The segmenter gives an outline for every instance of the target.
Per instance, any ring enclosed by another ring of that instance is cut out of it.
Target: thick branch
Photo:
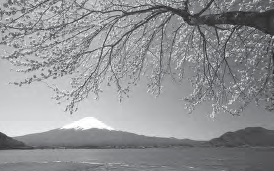
[[[189,16],[190,20],[189,20],[188,24],[193,25],[202,25],[206,24],[211,26],[221,24],[227,24],[234,25],[247,26],[255,28],[262,31],[263,32],[272,35],[274,35],[274,9],[273,9],[263,12],[252,12],[236,11],[228,12],[220,14],[213,14],[205,15],[198,17],[193,16]]]

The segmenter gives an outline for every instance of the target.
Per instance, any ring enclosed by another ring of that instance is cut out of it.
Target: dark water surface
[[[274,149],[229,148],[181,148],[159,149],[153,149],[63,149],[41,150],[6,150],[0,151],[0,171],[113,171],[194,171],[274,171]]]

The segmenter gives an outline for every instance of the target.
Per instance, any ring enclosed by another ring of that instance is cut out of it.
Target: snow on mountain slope
[[[100,129],[113,130],[114,130],[113,128],[107,125],[93,117],[86,117],[80,120],[76,121],[74,121],[74,122],[64,126],[61,128],[59,129],[69,129],[82,130],[86,130],[94,128]]]

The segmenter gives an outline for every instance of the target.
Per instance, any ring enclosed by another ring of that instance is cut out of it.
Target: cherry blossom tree
[[[157,96],[161,93],[165,78],[171,77],[174,82],[180,84],[185,79],[189,80],[193,88],[193,92],[184,98],[186,107],[190,112],[194,110],[196,106],[204,102],[212,104],[212,116],[219,112],[227,112],[233,115],[238,115],[251,103],[255,102],[262,105],[268,110],[274,110],[274,84],[273,80],[274,68],[274,0],[269,0],[8,0],[1,9],[1,44],[13,47],[2,58],[8,60],[16,67],[18,72],[26,73],[27,79],[13,83],[19,86],[39,81],[45,82],[56,78],[67,77],[71,79],[71,90],[63,90],[53,87],[56,94],[55,99],[59,101],[67,101],[67,111],[74,112],[77,108],[77,104],[93,93],[98,98],[104,84],[116,86],[120,99],[129,92],[131,88],[139,82],[142,77],[148,77],[148,92]]]

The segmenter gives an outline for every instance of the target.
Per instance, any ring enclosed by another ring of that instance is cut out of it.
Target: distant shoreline
[[[116,147],[116,148],[96,147],[98,148],[92,147],[34,147],[16,148],[6,148],[0,149],[0,151],[3,150],[75,150],[73,149],[78,150],[91,149],[89,150],[96,149],[103,149],[101,150],[110,149],[115,149],[119,150],[128,149],[174,149],[178,148],[182,149],[191,148],[206,148],[221,149],[225,148],[230,149],[236,148],[247,149],[274,149],[274,146],[269,146],[265,147],[259,146],[237,146],[233,147],[225,146],[215,146],[217,147],[211,146],[195,146],[191,147],[179,146],[174,146],[172,147],[134,147],[124,147],[120,148]]]

